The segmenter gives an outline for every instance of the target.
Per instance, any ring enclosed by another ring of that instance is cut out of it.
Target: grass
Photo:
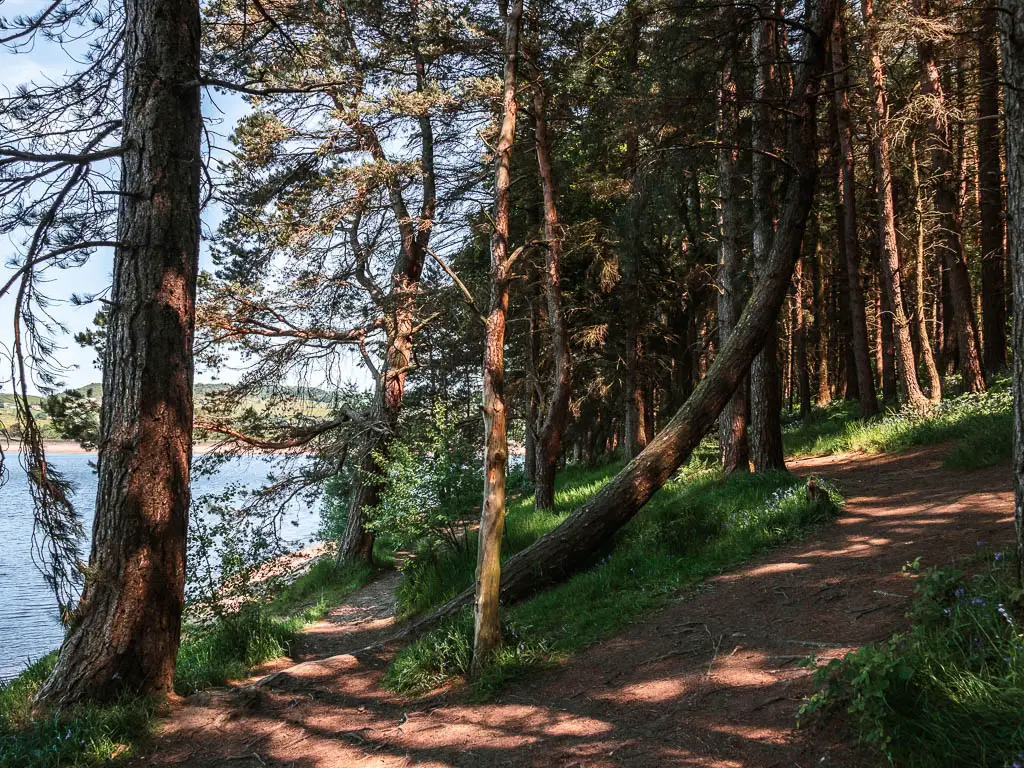
[[[808,500],[806,484],[788,473],[736,474],[725,480],[716,469],[693,464],[662,489],[632,522],[626,526],[599,561],[569,581],[508,610],[504,616],[505,644],[483,677],[473,682],[476,692],[485,696],[524,672],[553,663],[599,639],[609,636],[663,604],[686,588],[765,549],[800,536],[809,527],[834,516],[839,498],[832,488],[818,500]],[[465,675],[470,661],[472,618],[468,611],[411,644],[397,656],[384,678],[385,685],[401,693],[418,694]],[[557,496],[556,515],[533,513],[529,500],[522,500],[509,514],[509,525],[515,524],[515,543],[520,548],[558,523],[560,511],[577,505],[614,474],[616,466],[604,470],[567,472]],[[425,605],[467,586],[473,573],[452,567],[438,572],[459,578],[459,582],[417,592]]]
[[[899,452],[914,446],[950,442],[954,443],[944,460],[946,468],[966,470],[995,465],[1009,458],[1012,450],[1012,399],[1007,381],[997,381],[989,391],[981,395],[965,394],[941,402],[924,416],[908,410],[890,411],[878,419],[859,421],[855,405],[841,403],[816,411],[809,422],[793,420],[784,429],[784,439],[788,455],[824,455],[848,451],[863,451],[868,453]]]
[[[338,567],[328,557],[317,562],[267,604],[248,607],[205,624],[187,623],[184,627],[175,676],[175,691],[184,695],[246,677],[260,664],[287,654],[301,628],[318,619],[350,593],[370,580],[374,572],[371,568],[351,569]],[[0,688],[0,766],[23,766],[31,768],[54,766],[96,766],[131,757],[150,739],[153,702],[127,698],[111,706],[84,705],[51,717],[36,717],[31,710],[32,698],[52,669],[56,659],[56,651],[31,664],[20,676]]]
[[[801,709],[801,723],[813,723],[841,714],[857,739],[877,754],[879,762],[911,768],[1020,768],[1024,763],[1024,644],[1019,628],[1021,591],[1015,584],[1015,565],[1000,553],[987,553],[981,572],[969,577],[956,568],[933,569],[922,574],[917,583],[911,628],[883,643],[865,647],[820,669],[815,676],[820,689]]]

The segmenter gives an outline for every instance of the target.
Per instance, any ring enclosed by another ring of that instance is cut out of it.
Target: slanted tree
[[[777,317],[791,284],[793,266],[800,253],[806,221],[813,201],[817,173],[816,132],[815,118],[820,79],[835,7],[834,0],[805,3],[803,46],[794,57],[796,64],[792,94],[786,101],[785,167],[778,224],[766,264],[729,339],[685,403],[644,450],[597,493],[552,531],[501,564],[501,598],[506,601],[520,600],[536,590],[564,578],[586,565],[617,530],[631,519],[672,476],[715,423],[768,336],[771,318]],[[464,591],[430,615],[407,627],[406,633],[415,633],[462,609],[478,590]],[[496,564],[487,575],[491,600],[497,600]]]

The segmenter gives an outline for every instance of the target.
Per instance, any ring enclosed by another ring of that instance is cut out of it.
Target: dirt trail
[[[843,516],[805,541],[778,549],[713,579],[612,640],[596,645],[557,669],[507,689],[497,701],[474,705],[455,693],[412,702],[385,692],[378,686],[388,654],[334,657],[299,665],[277,675],[254,693],[189,698],[167,721],[153,754],[136,765],[251,766],[603,766],[796,766],[858,766],[866,763],[830,732],[795,732],[794,712],[810,689],[807,671],[794,664],[812,652],[825,659],[886,636],[902,626],[913,584],[899,572],[905,563],[921,555],[924,565],[937,565],[976,551],[979,540],[990,548],[1009,547],[1012,536],[1010,476],[1006,466],[966,473],[944,471],[940,463],[945,450],[941,445],[896,456],[845,455],[794,461],[794,471],[828,476],[843,488],[849,500]]]

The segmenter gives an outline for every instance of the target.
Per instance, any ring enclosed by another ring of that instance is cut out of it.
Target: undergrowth
[[[842,712],[858,740],[873,747],[882,763],[909,768],[968,767],[1021,768],[1024,762],[1024,645],[1020,631],[1020,589],[1014,585],[1016,569],[1001,552],[984,556],[988,565],[972,577],[951,566],[922,572],[916,585],[911,628],[881,644],[866,646],[816,671],[817,692],[802,707],[799,718],[804,725]]]
[[[287,654],[296,636],[303,626],[319,619],[348,594],[367,582],[373,574],[372,568],[340,568],[329,558],[319,561],[280,592],[274,600],[264,605],[251,605],[209,621],[184,624],[175,677],[176,693],[188,694],[247,676],[258,665]],[[154,705],[150,701],[127,698],[111,706],[84,705],[46,717],[32,713],[32,698],[56,663],[56,651],[31,664],[20,676],[0,687],[0,766],[23,766],[27,768],[50,766],[95,766],[131,757],[149,740]]]
[[[814,412],[809,421],[792,420],[784,429],[784,440],[788,455],[824,455],[854,450],[870,453],[903,451],[913,446],[955,441],[944,460],[946,468],[967,470],[996,464],[1009,458],[1012,450],[1012,404],[1011,393],[1006,382],[1000,380],[985,394],[965,394],[940,402],[923,416],[909,409],[888,412],[880,418],[864,421],[858,419],[856,406],[846,403],[839,403]]]
[[[820,493],[810,500],[806,484],[788,473],[736,474],[724,480],[718,470],[692,465],[662,489],[618,535],[598,562],[572,579],[504,612],[504,644],[484,675],[473,682],[476,693],[486,695],[527,670],[553,662],[615,632],[669,600],[681,590],[764,549],[796,538],[811,525],[832,518],[840,500],[836,490],[816,480]],[[397,656],[385,676],[384,685],[403,693],[422,693],[466,674],[471,657],[472,618],[468,610],[410,645]],[[560,490],[559,510],[576,506],[614,475],[614,467],[600,473],[579,471]],[[508,523],[537,537],[556,524],[560,515],[536,515],[527,500],[511,511]],[[454,594],[468,584],[473,573],[451,570],[460,579],[434,595]],[[519,532],[516,544],[525,547],[527,535]]]

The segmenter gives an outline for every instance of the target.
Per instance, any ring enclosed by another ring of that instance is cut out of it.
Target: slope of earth
[[[898,455],[841,455],[792,461],[794,472],[826,476],[843,488],[849,502],[840,518],[804,541],[778,549],[708,581],[618,637],[595,646],[560,667],[510,687],[495,701],[476,705],[457,693],[409,701],[378,687],[390,653],[334,656],[281,671],[256,688],[189,699],[169,717],[151,755],[135,765],[254,766],[590,766],[797,766],[863,766],[871,762],[844,744],[839,732],[795,730],[795,711],[810,689],[809,672],[796,664],[813,652],[821,661],[886,637],[904,625],[913,583],[901,573],[902,565],[919,557],[924,566],[941,565],[984,546],[1009,548],[1012,539],[1010,473],[1005,465],[963,474],[941,468],[945,447],[935,446]]]

